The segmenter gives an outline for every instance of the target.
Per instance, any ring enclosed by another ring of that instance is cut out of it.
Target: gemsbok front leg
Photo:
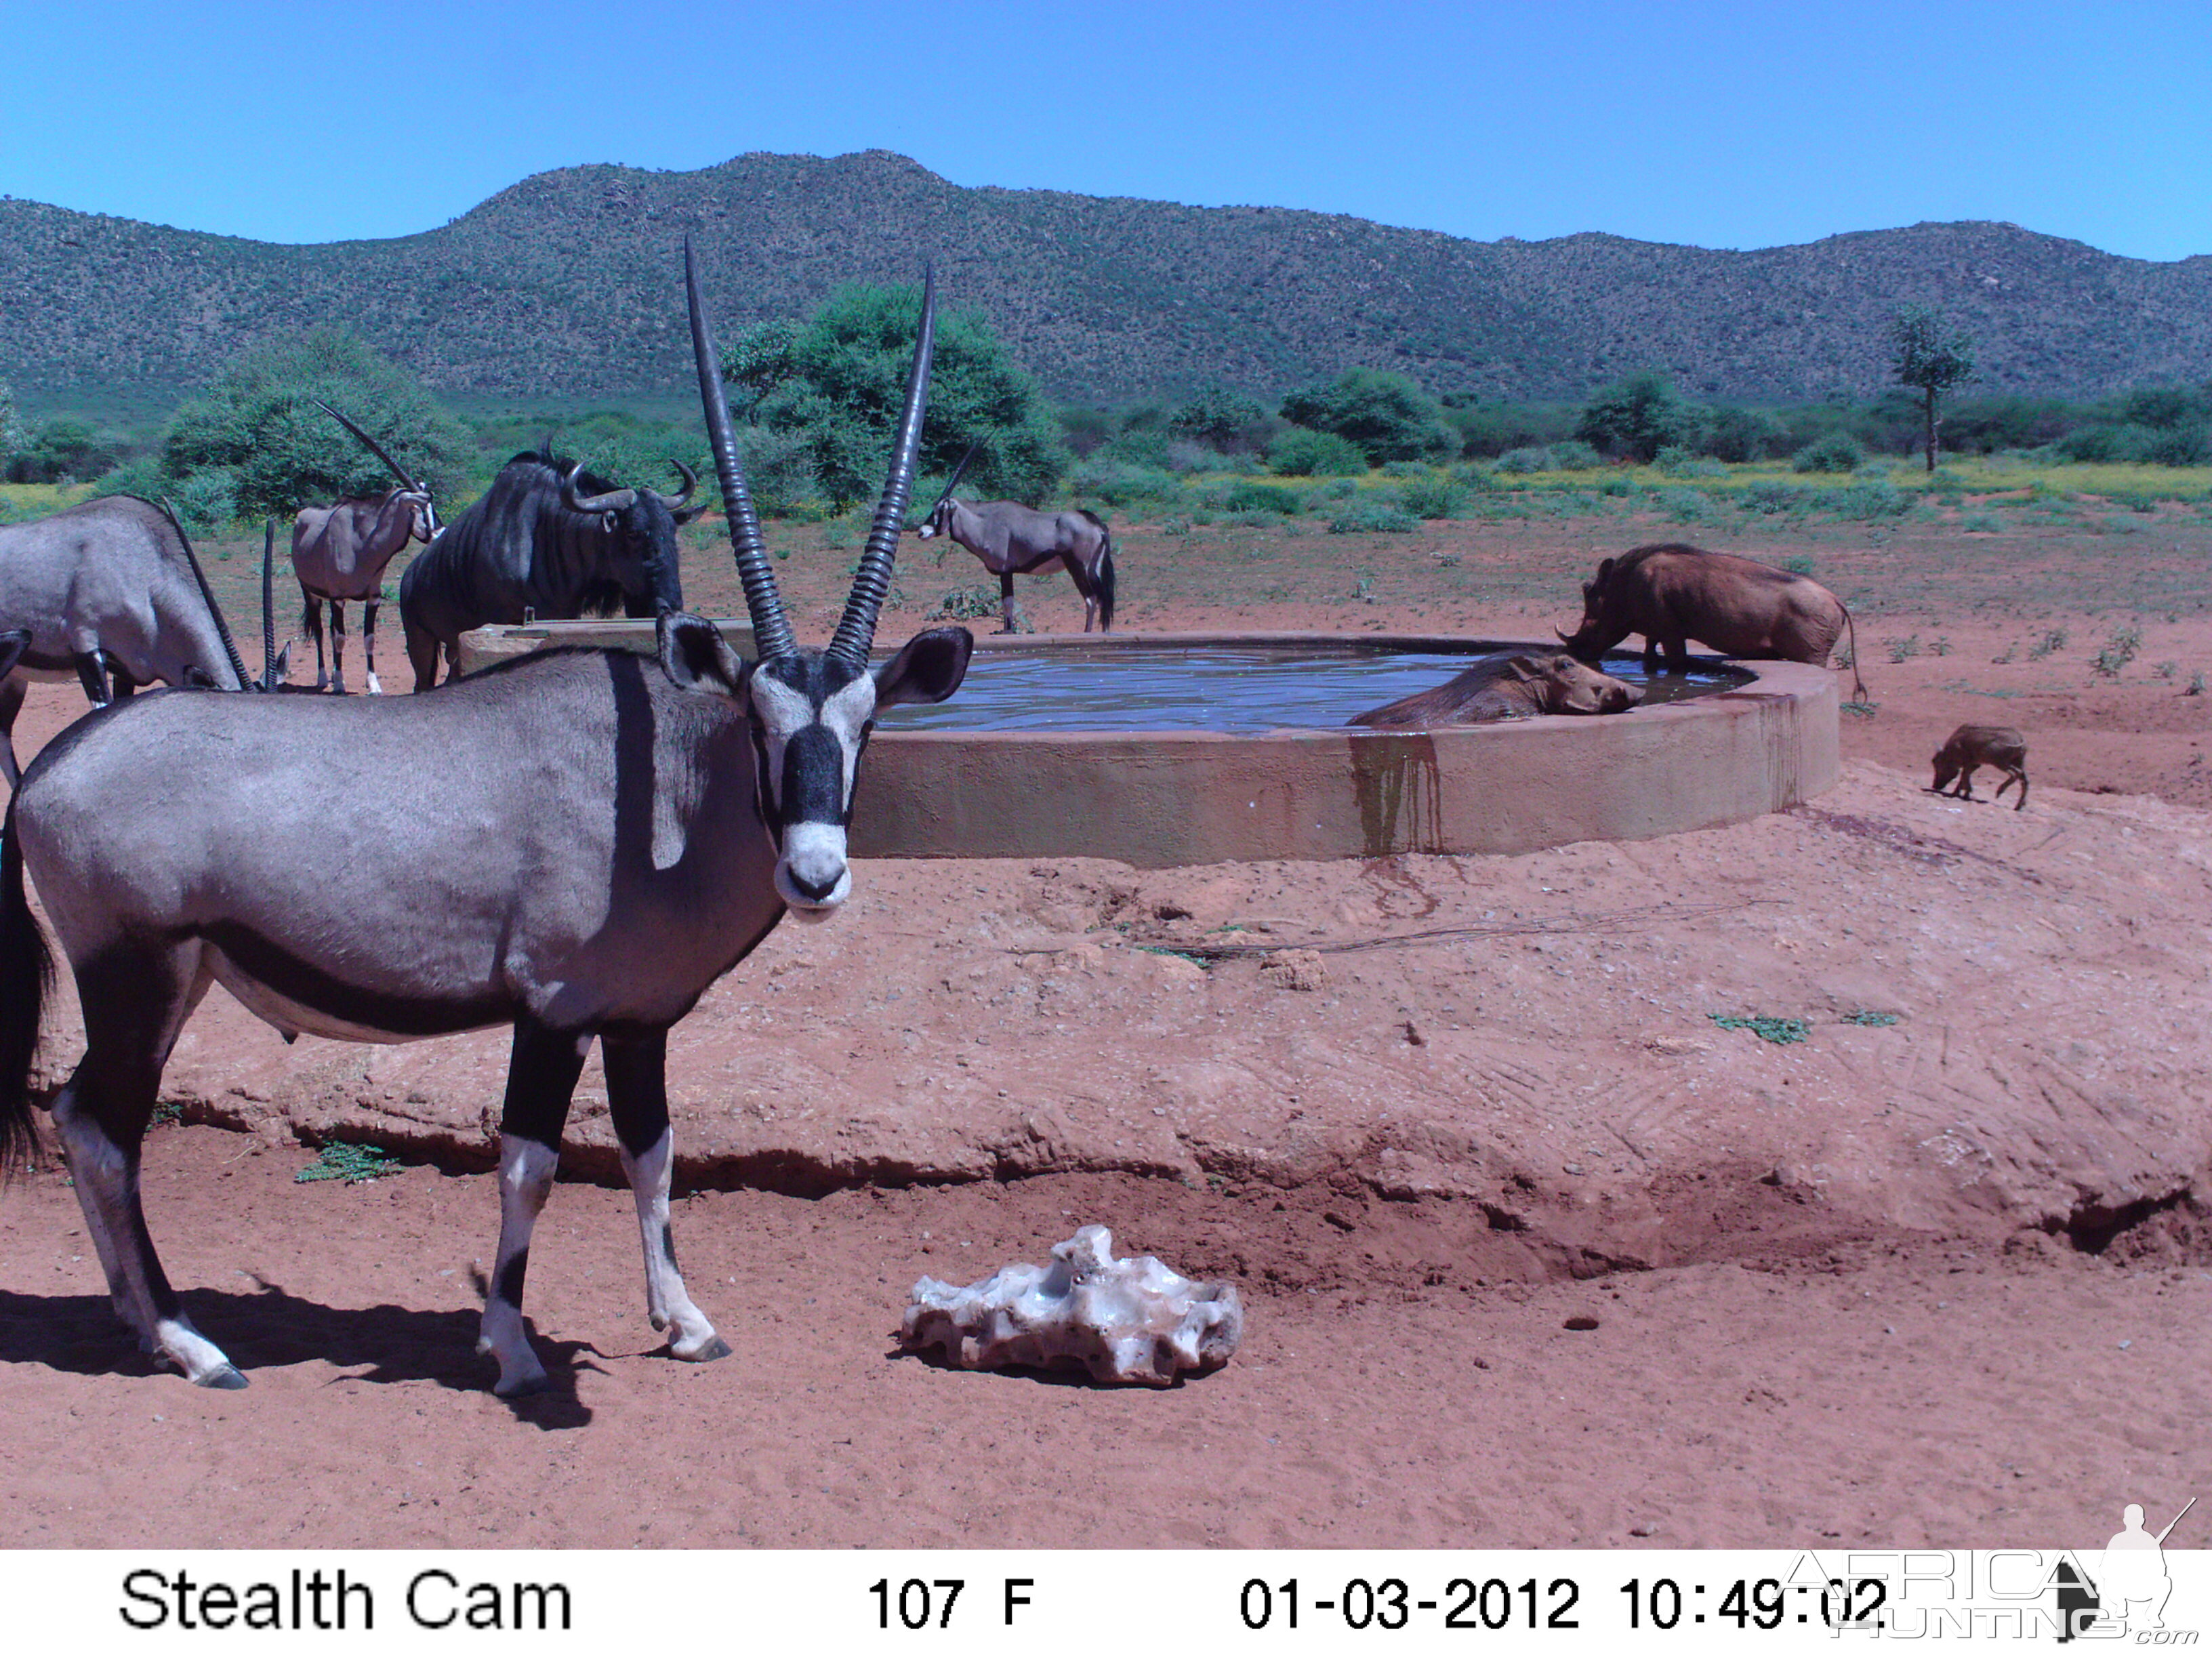
[[[371,599],[364,602],[362,633],[366,662],[367,686],[370,695],[381,695],[381,687],[375,670],[374,655],[375,627],[380,599]]]
[[[119,943],[79,970],[77,977],[87,1033],[87,1052],[56,1101],[52,1115],[87,1227],[109,1284],[115,1311],[137,1334],[142,1349],[201,1386],[232,1389],[247,1387],[246,1379],[185,1315],[151,1242],[140,1198],[140,1151],[156,1102],[161,1071],[178,1033],[207,985],[197,945],[144,952]]]
[[[674,1255],[670,1205],[672,1164],[672,1133],[668,1115],[665,1085],[666,1030],[663,1029],[633,1036],[602,1032],[602,1056],[607,1079],[611,1118],[622,1148],[622,1164],[633,1191],[643,1246],[648,1318],[655,1330],[671,1330],[670,1352],[678,1358],[702,1363],[727,1357],[732,1351],[687,1294]]]
[[[548,1376],[532,1347],[520,1311],[535,1223],[550,1194],[557,1164],[562,1130],[591,1039],[590,1032],[554,1032],[525,1018],[516,1024],[501,1121],[499,1172],[501,1226],[477,1349],[494,1357],[501,1370],[494,1392],[506,1398],[538,1392],[548,1387]]]

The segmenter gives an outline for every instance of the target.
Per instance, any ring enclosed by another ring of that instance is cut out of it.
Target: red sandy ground
[[[1662,842],[1487,860],[1415,860],[1159,872],[955,862],[863,867],[851,917],[775,938],[718,989],[672,1047],[681,1137],[774,1136],[776,1094],[743,1085],[752,1056],[840,1091],[837,1122],[790,1129],[793,1156],[937,1176],[997,1163],[1018,1179],[692,1193],[675,1223],[690,1284],[737,1352],[714,1366],[673,1364],[647,1326],[628,1195],[582,1182],[557,1192],[532,1257],[529,1310],[556,1389],[517,1407],[492,1399],[472,1337],[497,1212],[489,1177],[423,1166],[360,1187],[293,1182],[329,1101],[300,1080],[364,1051],[278,1042],[215,993],[172,1072],[182,1096],[259,1127],[161,1127],[149,1139],[146,1203],[173,1279],[253,1387],[216,1395],[148,1371],[116,1322],[61,1175],[20,1176],[0,1201],[0,1407],[9,1425],[0,1539],[11,1545],[1516,1546],[2094,1543],[2125,1500],[2167,1514],[2212,1480],[2203,1436],[2212,1295],[2198,1186],[2205,1157],[2206,704],[2185,687],[2212,659],[2200,520],[2130,533],[1776,538],[1745,551],[1804,552],[1856,607],[1878,716],[1845,720],[1846,779],[1810,813]],[[1253,551],[1122,532],[1125,627],[1431,628],[1526,635],[1571,616],[1574,577],[1658,526],[1431,526],[1418,538],[1289,538]],[[1239,1280],[1249,1334],[1224,1370],[1163,1392],[951,1370],[896,1352],[895,1328],[915,1278],[976,1279],[1096,1221],[1185,1272]],[[1324,988],[1286,991],[1248,962],[1213,970],[1081,941],[1108,918],[1170,946],[1219,925],[1317,940],[1656,906],[1636,937],[1522,937],[1328,957]],[[1918,794],[1940,737],[1969,718],[2027,728],[2036,797],[2021,816]],[[1709,1025],[1706,1005],[1834,1014],[1889,1000],[1904,1021],[1780,1050]],[[442,1075],[467,1110],[496,1085],[496,1038],[420,1046],[391,1100]],[[818,634],[842,556],[788,562],[803,633]],[[66,689],[37,691],[17,731],[22,754],[81,710]],[[969,572],[920,565],[896,634]],[[2087,660],[2124,624],[2143,639],[2117,680]],[[1741,891],[1760,908],[1668,921],[1656,910]],[[1064,580],[1029,601],[1043,626],[1080,615]],[[697,607],[727,605],[732,583],[687,570]],[[393,629],[379,663],[392,691],[408,683]],[[1033,1140],[1010,1152],[999,1116],[1018,1107]]]

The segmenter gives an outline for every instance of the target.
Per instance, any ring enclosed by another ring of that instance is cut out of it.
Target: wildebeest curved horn
[[[719,358],[701,299],[692,247],[685,238],[686,289],[696,362],[708,434],[723,496],[726,520],[754,630],[757,653],[761,660],[796,654],[796,641],[784,611],[756,513],[744,477],[731,424]]]
[[[620,489],[586,497],[577,493],[577,482],[583,471],[582,462],[572,465],[563,481],[562,495],[563,503],[576,512],[589,514],[623,511],[635,504],[638,492],[633,489]]]
[[[403,489],[428,493],[428,483],[410,477],[366,431],[338,410],[319,398],[311,398],[316,406],[336,420],[386,466],[398,481]]]
[[[889,592],[897,541],[903,529],[917,459],[933,351],[934,312],[933,267],[926,267],[921,317],[902,411],[887,480],[855,577],[853,591],[827,653],[856,668],[866,668],[879,611]]]
[[[672,458],[671,464],[684,479],[684,488],[680,495],[672,496],[658,491],[653,492],[659,501],[672,513],[681,510],[688,502],[696,491],[697,480],[696,474],[681,460]]]
[[[235,676],[238,689],[246,690],[251,683],[222,612],[208,582],[176,511],[167,495],[159,503],[178,535],[196,584],[212,617],[222,647]]]

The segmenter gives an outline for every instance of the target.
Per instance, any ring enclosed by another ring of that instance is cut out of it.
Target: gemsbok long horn
[[[972,443],[952,472],[939,495],[924,519],[933,518],[936,513],[952,495],[969,465],[980,448],[981,440]]]
[[[827,654],[865,672],[878,616],[890,590],[897,542],[903,530],[917,459],[933,352],[934,307],[933,266],[926,266],[921,318],[890,472],[854,580],[854,588]]]
[[[386,452],[362,428],[341,412],[319,398],[311,398],[317,407],[336,420],[386,466],[398,481],[403,489],[427,493],[428,483],[410,477]]]
[[[276,522],[270,519],[264,525],[264,550],[262,575],[262,593],[264,617],[264,668],[260,688],[264,691],[274,691],[276,679],[275,631],[273,605],[274,581],[273,567]]]
[[[224,650],[235,675],[239,690],[250,690],[252,684],[221,608],[217,602],[180,520],[170,500],[165,495],[159,503],[180,539],[191,572],[212,617]]]
[[[753,627],[757,655],[763,661],[796,653],[797,642],[785,612],[742,470],[729,416],[720,362],[702,305],[691,245],[685,238],[685,275],[695,357],[710,445],[723,495],[726,521]]]

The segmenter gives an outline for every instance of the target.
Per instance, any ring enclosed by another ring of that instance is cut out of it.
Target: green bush
[[[1268,447],[1267,460],[1270,471],[1282,476],[1322,477],[1351,477],[1364,474],[1368,469],[1367,456],[1357,444],[1340,434],[1293,425],[1277,435]]]
[[[1782,452],[1788,445],[1788,430],[1776,416],[1765,411],[1723,405],[1705,410],[1696,442],[1704,453],[1723,462],[1744,463],[1768,458]]]
[[[435,495],[451,495],[474,468],[478,451],[472,434],[407,373],[345,328],[323,325],[255,347],[233,360],[204,393],[178,410],[163,439],[161,466],[183,513],[202,524],[221,523],[235,515],[288,517],[303,505],[380,493],[392,485],[390,471],[311,401],[319,398],[348,414],[416,477],[427,477]]]
[[[1179,406],[1167,420],[1167,430],[1174,435],[1200,442],[1219,453],[1256,453],[1261,449],[1271,418],[1262,404],[1245,394],[1214,386],[1199,393]]]
[[[835,290],[812,318],[790,333],[780,361],[761,374],[774,383],[757,404],[758,423],[804,440],[820,490],[835,505],[873,500],[882,487],[913,347],[921,296],[916,288],[854,283]],[[944,477],[974,444],[977,450],[963,483],[977,495],[1038,503],[1058,488],[1074,459],[1033,380],[1018,367],[979,312],[964,309],[939,313],[921,461],[922,470]]]
[[[1349,503],[1328,521],[1328,532],[1335,534],[1402,532],[1418,530],[1419,521],[1385,492],[1364,492],[1361,498]]]
[[[1738,493],[1735,499],[1746,510],[1765,514],[1795,514],[1807,510],[1813,503],[1815,494],[1810,488],[1778,480],[1756,482]]]
[[[1451,478],[1432,476],[1407,479],[1399,491],[1405,510],[1417,520],[1444,520],[1459,518],[1465,512],[1468,498],[1468,489]]]
[[[1574,435],[1603,451],[1649,462],[1663,448],[1695,436],[1698,413],[1677,397],[1665,374],[1646,368],[1595,392],[1582,410]]]
[[[1510,450],[1496,459],[1496,470],[1500,473],[1518,475],[1556,470],[1552,450],[1547,447],[1528,447]]]
[[[1869,520],[1902,515],[1917,503],[1914,493],[1899,489],[1887,477],[1862,477],[1842,487],[1821,492],[1818,504],[1845,520]]]
[[[98,432],[82,422],[61,417],[44,423],[24,437],[13,454],[5,456],[4,476],[8,482],[25,483],[66,483],[83,482],[100,477],[118,466],[133,447],[128,439],[118,432]]]
[[[1564,471],[1585,471],[1604,465],[1604,458],[1595,447],[1580,439],[1570,438],[1555,441],[1548,447],[1553,468]]]
[[[1304,504],[1299,493],[1285,487],[1250,481],[1239,481],[1228,490],[1222,504],[1225,510],[1235,512],[1294,514],[1302,511]]]
[[[1095,500],[1115,507],[1179,503],[1185,494],[1182,480],[1164,470],[1123,462],[1101,454],[1079,465],[1071,479],[1071,490],[1078,498]]]
[[[1493,493],[1503,487],[1496,471],[1492,467],[1474,464],[1464,464],[1452,467],[1449,475],[1453,482],[1469,492],[1475,494]]]
[[[1794,471],[1802,473],[1850,473],[1866,463],[1867,456],[1863,446],[1850,434],[1838,432],[1821,438],[1801,448],[1791,459]]]
[[[1327,384],[1295,392],[1283,398],[1282,417],[1294,425],[1337,435],[1356,445],[1368,462],[1448,459],[1461,452],[1459,432],[1446,421],[1442,405],[1407,376],[1385,371],[1358,368]]]

